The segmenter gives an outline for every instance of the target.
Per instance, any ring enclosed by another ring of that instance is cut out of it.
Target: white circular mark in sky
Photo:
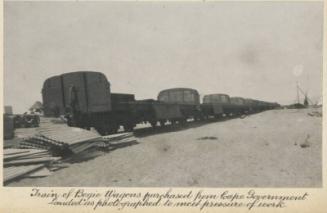
[[[304,69],[302,64],[300,64],[295,66],[294,66],[293,70],[293,74],[296,76],[298,76],[302,75]]]

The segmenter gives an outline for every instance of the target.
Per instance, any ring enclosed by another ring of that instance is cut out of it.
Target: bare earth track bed
[[[9,186],[83,186],[87,187],[98,186],[147,187],[322,187],[322,118],[311,113],[322,109],[291,109],[287,110],[273,110],[251,115],[244,118],[238,118],[222,121],[206,123],[200,125],[190,124],[186,127],[174,130],[168,128],[156,130],[142,129],[136,130],[135,134],[138,139],[137,144],[120,148],[86,161],[73,163],[66,168],[55,172],[50,176],[42,178],[32,178],[10,183]]]

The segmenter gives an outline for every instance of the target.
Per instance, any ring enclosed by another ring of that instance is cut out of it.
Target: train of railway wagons
[[[106,77],[103,73],[90,71],[78,71],[51,77],[45,81],[42,90],[42,94],[44,111],[44,115],[50,117],[64,116],[67,120],[68,125],[88,129],[92,127],[96,129],[101,135],[114,134],[121,126],[126,131],[132,131],[135,126],[140,123],[150,123],[152,127],[163,126],[170,122],[171,125],[184,124],[191,120],[195,121],[221,117],[255,113],[279,107],[278,103],[267,102],[239,97],[230,97],[226,94],[212,94],[204,95],[202,103],[200,101],[200,96],[197,90],[189,88],[173,88],[164,90],[159,93],[157,99],[135,100],[134,94],[111,93],[110,84]]]

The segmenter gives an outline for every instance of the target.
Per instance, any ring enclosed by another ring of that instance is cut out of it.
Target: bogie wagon
[[[158,95],[158,101],[163,102],[161,103],[173,104],[177,105],[181,113],[182,117],[179,121],[179,122],[183,123],[187,121],[187,119],[191,118],[195,120],[199,120],[203,118],[203,117],[200,106],[200,96],[197,90],[189,88],[170,88],[172,89],[168,89],[161,91]],[[177,121],[172,121],[175,122]]]
[[[134,102],[134,95],[130,94],[119,94],[111,93],[110,88],[110,84],[105,76],[101,72],[85,71],[80,71],[78,72],[73,72],[51,77],[46,80],[43,85],[42,94],[44,106],[44,112],[45,116],[57,116],[64,115],[67,119],[69,125],[84,128],[94,127],[102,134],[108,134],[116,132],[120,126],[124,126],[124,128],[129,129],[133,128],[135,125],[135,121],[132,116],[129,102]]]
[[[222,117],[224,115],[228,115],[233,112],[231,111],[233,110],[232,106],[230,102],[230,98],[228,95],[224,94],[208,94],[210,95],[205,95],[203,98],[203,102],[201,106],[202,111],[206,118],[213,116],[216,118]]]
[[[246,114],[247,110],[247,108],[246,103],[244,98],[238,97],[231,97],[230,100],[233,109],[232,112],[235,115]]]

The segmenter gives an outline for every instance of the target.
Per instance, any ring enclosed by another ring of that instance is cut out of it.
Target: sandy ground
[[[294,109],[290,110],[272,110],[248,116],[242,119],[238,118],[222,121],[206,123],[193,123],[184,128],[174,129],[168,127],[154,131],[148,128],[135,130],[138,140],[138,144],[120,148],[87,161],[71,164],[67,168],[60,170],[45,178],[25,179],[10,184],[9,186],[109,186],[150,187],[322,187],[322,157],[321,153],[322,141],[322,117],[308,116],[308,112],[317,111],[318,109]]]

